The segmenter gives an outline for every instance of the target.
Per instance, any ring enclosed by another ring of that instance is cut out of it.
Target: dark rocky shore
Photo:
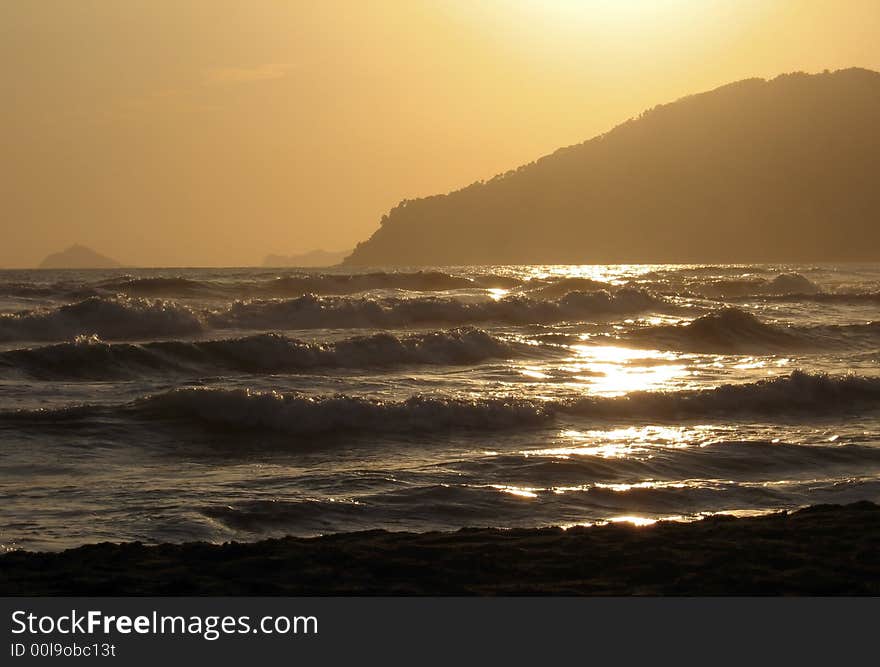
[[[197,543],[178,545],[98,544],[56,553],[13,552],[0,557],[0,593],[7,595],[613,595],[880,595],[880,506],[865,502],[842,506],[817,506],[794,512],[751,518],[712,517],[693,523],[663,523],[641,528],[620,524],[564,530],[556,528],[504,530],[480,529],[415,534],[375,531],[330,535],[312,539],[290,538],[220,545]]]

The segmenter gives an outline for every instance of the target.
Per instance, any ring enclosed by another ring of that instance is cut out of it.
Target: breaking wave
[[[869,377],[853,375],[835,376],[795,371],[788,375],[761,380],[753,383],[727,384],[710,389],[676,392],[634,392],[618,398],[585,398],[564,406],[562,411],[585,416],[634,417],[670,419],[706,416],[726,416],[730,417],[789,414],[828,414],[847,413],[860,409],[872,409],[880,407],[880,377]]]
[[[378,272],[363,274],[346,274],[306,275],[279,277],[262,285],[261,289],[265,289],[267,294],[273,294],[281,296],[313,294],[326,295],[343,295],[375,290],[387,290],[394,289],[423,292],[481,288],[509,288],[520,285],[522,281],[516,278],[487,274],[482,274],[471,277],[453,275],[438,271],[419,271],[417,272]]]
[[[169,297],[222,296],[229,288],[226,284],[204,280],[195,280],[182,277],[160,277],[123,277],[111,279],[97,283],[95,287],[104,291],[131,296],[158,297]]]
[[[811,497],[827,503],[848,503],[876,495],[880,486],[873,481],[852,478],[839,484],[826,478],[809,482],[791,483],[783,490],[767,485],[702,480],[668,484],[635,485],[625,490],[596,484],[564,489],[556,487],[528,487],[528,502],[502,485],[471,484],[458,482],[414,485],[365,494],[341,501],[311,497],[297,497],[271,500],[255,499],[236,501],[231,504],[211,504],[199,508],[204,515],[239,533],[267,536],[326,534],[374,528],[376,516],[391,526],[406,525],[413,515],[428,515],[431,529],[455,529],[463,525],[493,525],[500,522],[509,527],[531,527],[542,525],[575,524],[611,521],[622,514],[642,513],[679,519],[686,517],[697,518],[701,512],[726,512],[733,505],[741,509],[782,510],[808,503]]]
[[[92,297],[74,304],[53,308],[0,315],[0,341],[29,340],[38,341],[71,339],[82,334],[113,340],[159,338],[196,334],[209,329],[232,329],[391,328],[434,325],[459,326],[484,322],[514,324],[547,323],[640,312],[668,307],[666,302],[643,291],[623,289],[616,292],[572,292],[557,300],[538,300],[520,296],[513,296],[495,301],[467,302],[448,297],[388,298],[359,298],[304,296],[290,299],[238,301],[218,309],[199,310],[171,301],[130,297]]]
[[[820,292],[820,288],[814,283],[802,275],[795,273],[783,273],[772,279],[758,278],[732,279],[721,279],[702,283],[692,284],[690,288],[703,296],[725,298],[764,295],[799,294],[803,295],[816,294]]]
[[[843,470],[865,472],[869,469],[880,470],[880,448],[870,445],[829,443],[824,445],[760,440],[713,440],[706,442],[697,442],[692,446],[669,446],[646,447],[642,455],[624,456],[605,456],[595,454],[587,447],[582,454],[569,449],[563,459],[552,450],[496,454],[458,464],[455,469],[465,475],[498,483],[536,483],[544,486],[581,484],[585,482],[602,482],[619,483],[633,480],[746,479],[757,482],[801,478],[810,479],[833,470]]]
[[[365,299],[321,298],[311,295],[289,300],[236,302],[227,308],[209,313],[206,320],[212,328],[277,328],[282,329],[376,327],[387,328],[436,324],[461,325],[485,322],[520,324],[578,321],[593,317],[636,313],[668,307],[668,303],[646,292],[623,288],[616,292],[571,292],[556,300],[538,300],[520,296],[513,296],[495,301],[470,302],[440,297]]]
[[[29,340],[37,341],[70,339],[83,334],[96,334],[102,338],[115,339],[181,336],[199,333],[202,329],[202,322],[197,314],[185,306],[171,302],[121,297],[115,298],[91,297],[79,302],[54,308],[0,315],[0,341]]]
[[[880,304],[880,292],[844,292],[822,292],[810,294],[798,293],[785,293],[762,296],[762,301],[779,302],[790,302],[821,303],[851,305],[867,305]],[[750,298],[746,296],[738,299]]]
[[[382,401],[344,395],[320,397],[242,390],[202,389],[179,389],[145,399],[137,405],[139,411],[167,418],[179,418],[232,428],[259,429],[295,434],[350,432],[369,433],[428,432],[436,430],[465,429],[496,430],[539,423],[551,417],[553,412],[538,404],[523,399],[501,398],[473,400],[445,397],[414,396],[404,401]]]
[[[213,373],[228,371],[259,373],[291,372],[322,368],[379,368],[388,366],[425,364],[448,365],[477,363],[492,358],[507,358],[534,355],[535,346],[505,340],[478,329],[464,328],[452,330],[397,336],[385,332],[323,344],[304,341],[270,333],[224,340],[202,341],[160,341],[141,344],[107,343],[95,337],[81,337],[72,342],[0,353],[0,367],[42,379],[79,378],[101,379],[127,377],[136,378],[151,372],[190,372]]]
[[[548,279],[533,279],[527,284],[530,296],[544,298],[559,298],[570,292],[580,291],[585,292],[610,289],[611,284],[582,277],[564,277]]]
[[[190,298],[194,297],[225,298],[289,297],[308,294],[329,295],[347,295],[374,290],[439,291],[465,289],[512,288],[521,285],[524,281],[513,277],[487,273],[469,276],[455,275],[439,271],[417,271],[413,272],[377,272],[358,274],[323,274],[303,273],[247,279],[229,279],[217,280],[188,278],[183,276],[157,276],[137,277],[129,275],[115,277],[95,282],[80,283],[60,282],[35,286],[31,284],[13,282],[0,284],[0,294],[53,297],[67,297],[78,292],[111,296],[116,294],[135,297]]]
[[[718,352],[727,353],[780,350],[804,347],[808,344],[804,339],[786,328],[774,326],[763,322],[752,314],[736,308],[727,308],[702,316],[684,325],[657,326],[635,331],[630,335],[633,340],[646,343],[666,349],[673,349],[691,352]]]
[[[811,327],[783,326],[766,323],[752,314],[737,308],[729,307],[700,317],[684,325],[666,325],[647,327],[631,332],[626,340],[659,348],[701,353],[765,353],[866,346],[875,345],[880,334],[880,322],[849,325],[823,325]]]
[[[400,433],[457,430],[499,430],[544,424],[557,419],[649,419],[663,421],[722,416],[730,418],[788,414],[802,416],[847,414],[880,408],[880,377],[834,376],[799,372],[753,383],[724,385],[711,389],[675,392],[636,392],[620,397],[590,397],[572,400],[539,400],[505,397],[475,399],[418,395],[403,401],[386,401],[346,395],[326,396],[256,392],[243,389],[182,388],[146,397],[122,406],[79,406],[54,410],[19,411],[0,413],[0,421],[52,422],[86,418],[107,412],[147,417],[154,426],[160,419],[244,431],[262,430],[297,435],[345,433]]]

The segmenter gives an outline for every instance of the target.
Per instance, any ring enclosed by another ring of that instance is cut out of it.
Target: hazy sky
[[[744,0],[382,0],[335,2],[243,0],[0,0],[0,172],[0,266],[28,266],[73,243],[83,243],[126,263],[145,265],[252,265],[268,253],[291,253],[316,248],[345,249],[369,235],[385,212],[402,199],[449,191],[596,135],[651,106],[742,78],[857,66],[880,70],[880,1]]]

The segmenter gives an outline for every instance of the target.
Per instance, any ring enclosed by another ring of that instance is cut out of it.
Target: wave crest
[[[382,401],[345,395],[316,397],[244,390],[185,388],[143,399],[138,407],[143,411],[163,417],[180,418],[235,428],[268,430],[294,434],[349,432],[414,432],[452,429],[483,429],[494,430],[538,423],[551,418],[552,411],[539,404],[525,400],[500,398],[479,400],[418,396],[400,402]]]
[[[817,285],[799,273],[782,273],[772,279],[758,278],[728,279],[715,280],[710,282],[694,285],[691,289],[704,296],[722,298],[740,297],[760,295],[798,294],[805,295],[815,294],[821,291]]]
[[[627,336],[627,341],[659,348],[698,353],[751,354],[849,348],[862,348],[875,345],[880,334],[880,322],[843,325],[820,325],[811,327],[793,326],[782,326],[765,322],[749,312],[733,307],[728,307],[697,318],[687,324],[653,326],[635,330]]]
[[[72,342],[0,353],[0,366],[41,379],[80,378],[100,379],[126,377],[138,377],[151,372],[199,372],[212,374],[227,371],[255,373],[293,372],[317,368],[377,368],[400,365],[448,365],[477,363],[492,358],[507,358],[532,354],[535,347],[504,340],[479,329],[463,328],[400,336],[384,333],[357,337],[326,344],[306,342],[271,333],[224,340],[186,342],[182,341],[163,341],[141,344],[107,343],[94,336],[82,336]]]
[[[787,350],[808,347],[810,343],[791,328],[775,326],[764,322],[752,314],[737,308],[729,307],[697,318],[687,324],[657,326],[634,331],[631,336],[633,340],[646,343],[666,349],[674,349],[689,352],[728,353]]]
[[[455,397],[417,395],[404,401],[385,401],[347,395],[319,396],[211,388],[182,388],[143,398],[129,404],[114,406],[77,406],[53,410],[19,411],[0,414],[0,420],[46,423],[84,418],[95,412],[148,417],[153,425],[162,420],[230,429],[275,431],[294,435],[301,434],[430,432],[456,429],[477,430],[498,430],[543,424],[555,419],[651,419],[665,422],[708,417],[740,418],[784,414],[803,416],[847,414],[880,408],[880,377],[830,376],[796,371],[790,375],[744,384],[722,386],[711,389],[675,392],[636,392],[620,397],[592,397],[560,401],[504,397],[470,399]]]
[[[10,314],[0,314],[0,340],[6,341],[21,340],[49,340],[70,339],[80,335],[96,334],[102,338],[117,339],[178,336],[200,333],[203,326],[198,315],[188,307],[168,301],[121,297],[108,298],[91,297],[79,302],[54,308]]]
[[[853,375],[835,376],[794,371],[790,375],[761,380],[753,383],[727,384],[710,389],[676,392],[634,392],[618,398],[585,398],[565,406],[562,411],[584,416],[637,417],[671,419],[704,416],[733,416],[775,415],[782,413],[803,413],[828,414],[843,413],[880,406],[880,377],[869,377]]]
[[[485,322],[512,324],[546,323],[573,320],[578,321],[589,317],[636,313],[669,306],[665,301],[641,290],[623,289],[616,292],[570,292],[558,300],[546,301],[520,296],[513,296],[495,301],[471,302],[439,297],[368,299],[350,299],[309,295],[289,300],[236,302],[227,308],[209,313],[207,320],[213,328],[275,328],[282,329],[333,328],[392,328],[436,324],[464,325]]]
[[[404,328],[410,326],[446,325],[455,326],[494,322],[508,324],[546,323],[632,313],[668,307],[668,303],[643,291],[623,289],[616,292],[571,292],[557,300],[549,301],[513,296],[495,301],[467,302],[449,297],[379,298],[320,297],[311,294],[291,299],[236,301],[224,307],[200,311],[173,301],[128,297],[91,297],[77,303],[58,307],[0,315],[0,341],[28,340],[41,341],[71,339],[79,335],[95,335],[108,340],[163,338],[200,333],[207,329],[243,329],[247,330],[337,328]]]
[[[524,281],[514,277],[491,274],[455,275],[440,271],[380,272],[345,274],[326,274],[300,273],[260,279],[218,280],[193,279],[182,276],[154,276],[138,277],[127,275],[79,286],[101,292],[131,296],[174,298],[175,297],[254,298],[302,296],[306,294],[329,295],[348,295],[375,290],[402,290],[418,292],[427,292],[466,289],[509,288],[520,286]],[[45,296],[68,294],[70,289],[69,284],[64,291],[59,291],[61,286],[46,285],[39,294]]]

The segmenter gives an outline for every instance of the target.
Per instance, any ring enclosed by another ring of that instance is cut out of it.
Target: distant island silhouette
[[[62,251],[48,255],[40,264],[38,268],[47,269],[74,269],[97,268],[120,268],[121,264],[115,260],[100,254],[92,249],[82,245],[74,245]]]
[[[291,255],[270,254],[266,256],[263,262],[263,266],[270,267],[326,267],[338,264],[348,255],[351,253],[351,250],[339,251],[326,251],[322,249],[316,249],[304,253]]]
[[[428,265],[512,263],[709,262],[842,261],[880,260],[880,72],[855,68],[817,74],[789,73],[770,80],[748,79],[656,107],[587,142],[559,150],[536,161],[448,194],[403,201],[382,218],[380,228],[345,260],[346,265]]]

